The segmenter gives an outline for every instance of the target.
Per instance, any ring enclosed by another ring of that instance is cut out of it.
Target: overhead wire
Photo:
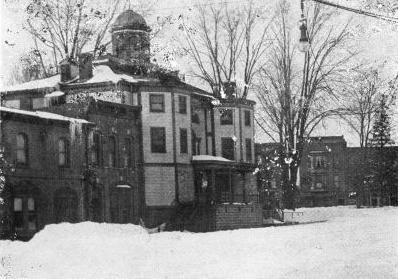
[[[387,21],[395,23],[398,23],[398,18],[380,14],[364,10],[345,6],[338,4],[325,0],[305,0],[308,1],[312,1],[321,4],[351,12],[365,16],[372,17],[378,19]],[[252,0],[241,0],[237,1],[237,0],[228,1],[224,1],[220,1],[214,2],[214,1],[202,3],[194,4],[180,5],[168,7],[153,9],[154,11],[167,10],[172,10],[184,8],[190,8],[204,6],[212,6],[224,4],[228,4],[248,2]]]
[[[398,23],[398,18],[384,15],[379,14],[364,10],[360,9],[353,8],[341,5],[324,0],[309,0],[315,2],[340,9],[355,13],[366,16],[391,22]]]

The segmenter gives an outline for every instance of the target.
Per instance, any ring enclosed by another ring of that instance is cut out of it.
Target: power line
[[[359,14],[387,21],[391,22],[398,23],[398,18],[387,16],[363,10],[344,6],[337,4],[324,0],[310,0],[321,4],[322,4],[340,9]]]

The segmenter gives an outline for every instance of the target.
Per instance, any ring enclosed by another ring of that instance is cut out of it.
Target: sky
[[[355,41],[356,47],[362,50],[359,58],[369,63],[384,63],[384,74],[387,76],[396,75],[398,71],[398,23],[395,24],[347,12],[341,12],[341,16],[336,18],[336,22],[345,21],[351,16],[353,19],[352,23],[357,31]],[[7,84],[13,66],[17,63],[21,54],[29,50],[33,44],[28,34],[22,28],[25,21],[24,10],[28,0],[1,0],[1,11],[0,44],[1,48],[0,55],[0,86]],[[197,1],[193,0],[152,0],[152,15],[146,20],[149,22],[156,20],[157,16],[164,16],[190,13],[189,10]],[[350,146],[357,146],[357,140],[351,131],[349,131],[342,121],[335,120],[331,120],[320,126],[315,133],[317,136],[338,135],[344,135]],[[185,58],[177,58],[175,63],[182,73],[189,73],[190,67]],[[358,0],[330,0],[333,2],[356,8],[361,8]],[[299,8],[300,0],[291,1],[292,5],[292,9],[298,11],[291,14],[297,15],[297,23],[300,15]],[[221,1],[216,1],[203,0],[202,2],[212,5],[219,5]],[[240,1],[228,0],[231,5],[238,5],[244,3],[245,0]],[[161,40],[167,45],[167,32]],[[271,5],[275,0],[266,1],[264,5]],[[398,134],[395,128],[394,135],[398,142]],[[398,123],[398,118],[396,115],[393,123]],[[138,1],[131,1],[132,5]],[[189,75],[186,82],[190,82]],[[260,135],[257,140],[262,141]],[[306,0],[306,5],[311,4]],[[397,114],[397,108],[395,108],[395,114]],[[149,1],[140,1],[144,3]],[[392,16],[398,17],[398,14]]]

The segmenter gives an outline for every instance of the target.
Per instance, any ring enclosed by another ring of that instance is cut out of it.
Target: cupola
[[[118,16],[112,26],[111,33],[112,31],[112,46],[113,54],[115,57],[136,63],[149,63],[150,51],[149,35],[150,29],[146,23],[145,19],[137,13],[131,10],[126,10]]]

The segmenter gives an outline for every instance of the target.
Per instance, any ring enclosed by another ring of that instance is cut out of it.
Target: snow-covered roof
[[[93,77],[85,81],[81,82],[78,81],[79,77],[78,77],[64,84],[74,85],[100,83],[111,82],[115,84],[121,81],[126,81],[130,83],[145,82],[156,82],[160,80],[153,78],[132,76],[127,74],[115,73],[109,66],[105,65],[97,65],[93,64]],[[58,91],[61,78],[59,74],[51,77],[32,81],[3,88],[0,88],[0,92],[6,92],[19,91],[41,89],[47,88],[51,88],[55,91],[47,94],[46,97],[62,96],[63,92]],[[195,91],[193,91],[193,95],[201,96],[212,99],[217,99],[210,94],[206,94]]]
[[[54,97],[59,97],[65,95],[65,93],[61,91],[54,91],[54,92],[46,94],[45,97],[49,98]]]
[[[151,81],[154,79],[144,78],[139,78],[135,77],[125,74],[119,74],[114,72],[109,66],[105,65],[99,65],[93,67],[93,77],[87,81],[83,82],[73,83],[76,84],[87,84],[94,83],[111,82],[116,83],[120,81],[124,80],[131,83],[136,83],[142,81]]]
[[[191,159],[194,161],[210,161],[227,162],[234,162],[230,160],[222,157],[217,156],[205,155],[196,155]]]
[[[194,95],[201,96],[212,99],[213,100],[217,100],[219,99],[213,96],[213,95],[201,93],[194,91],[192,92]]]
[[[116,188],[125,188],[129,189],[132,187],[130,185],[126,185],[122,184],[124,185],[117,185]]]
[[[18,109],[11,108],[0,106],[0,111],[2,111],[12,113],[29,116],[35,117],[43,119],[54,120],[64,121],[68,122],[86,124],[92,124],[92,123],[84,119],[74,118],[72,118],[57,114],[41,111],[30,111]]]
[[[14,91],[32,90],[36,89],[47,88],[54,88],[58,87],[58,83],[60,80],[60,76],[59,74],[47,78],[35,80],[28,82],[20,84],[18,84],[3,88],[0,89],[1,92]]]

